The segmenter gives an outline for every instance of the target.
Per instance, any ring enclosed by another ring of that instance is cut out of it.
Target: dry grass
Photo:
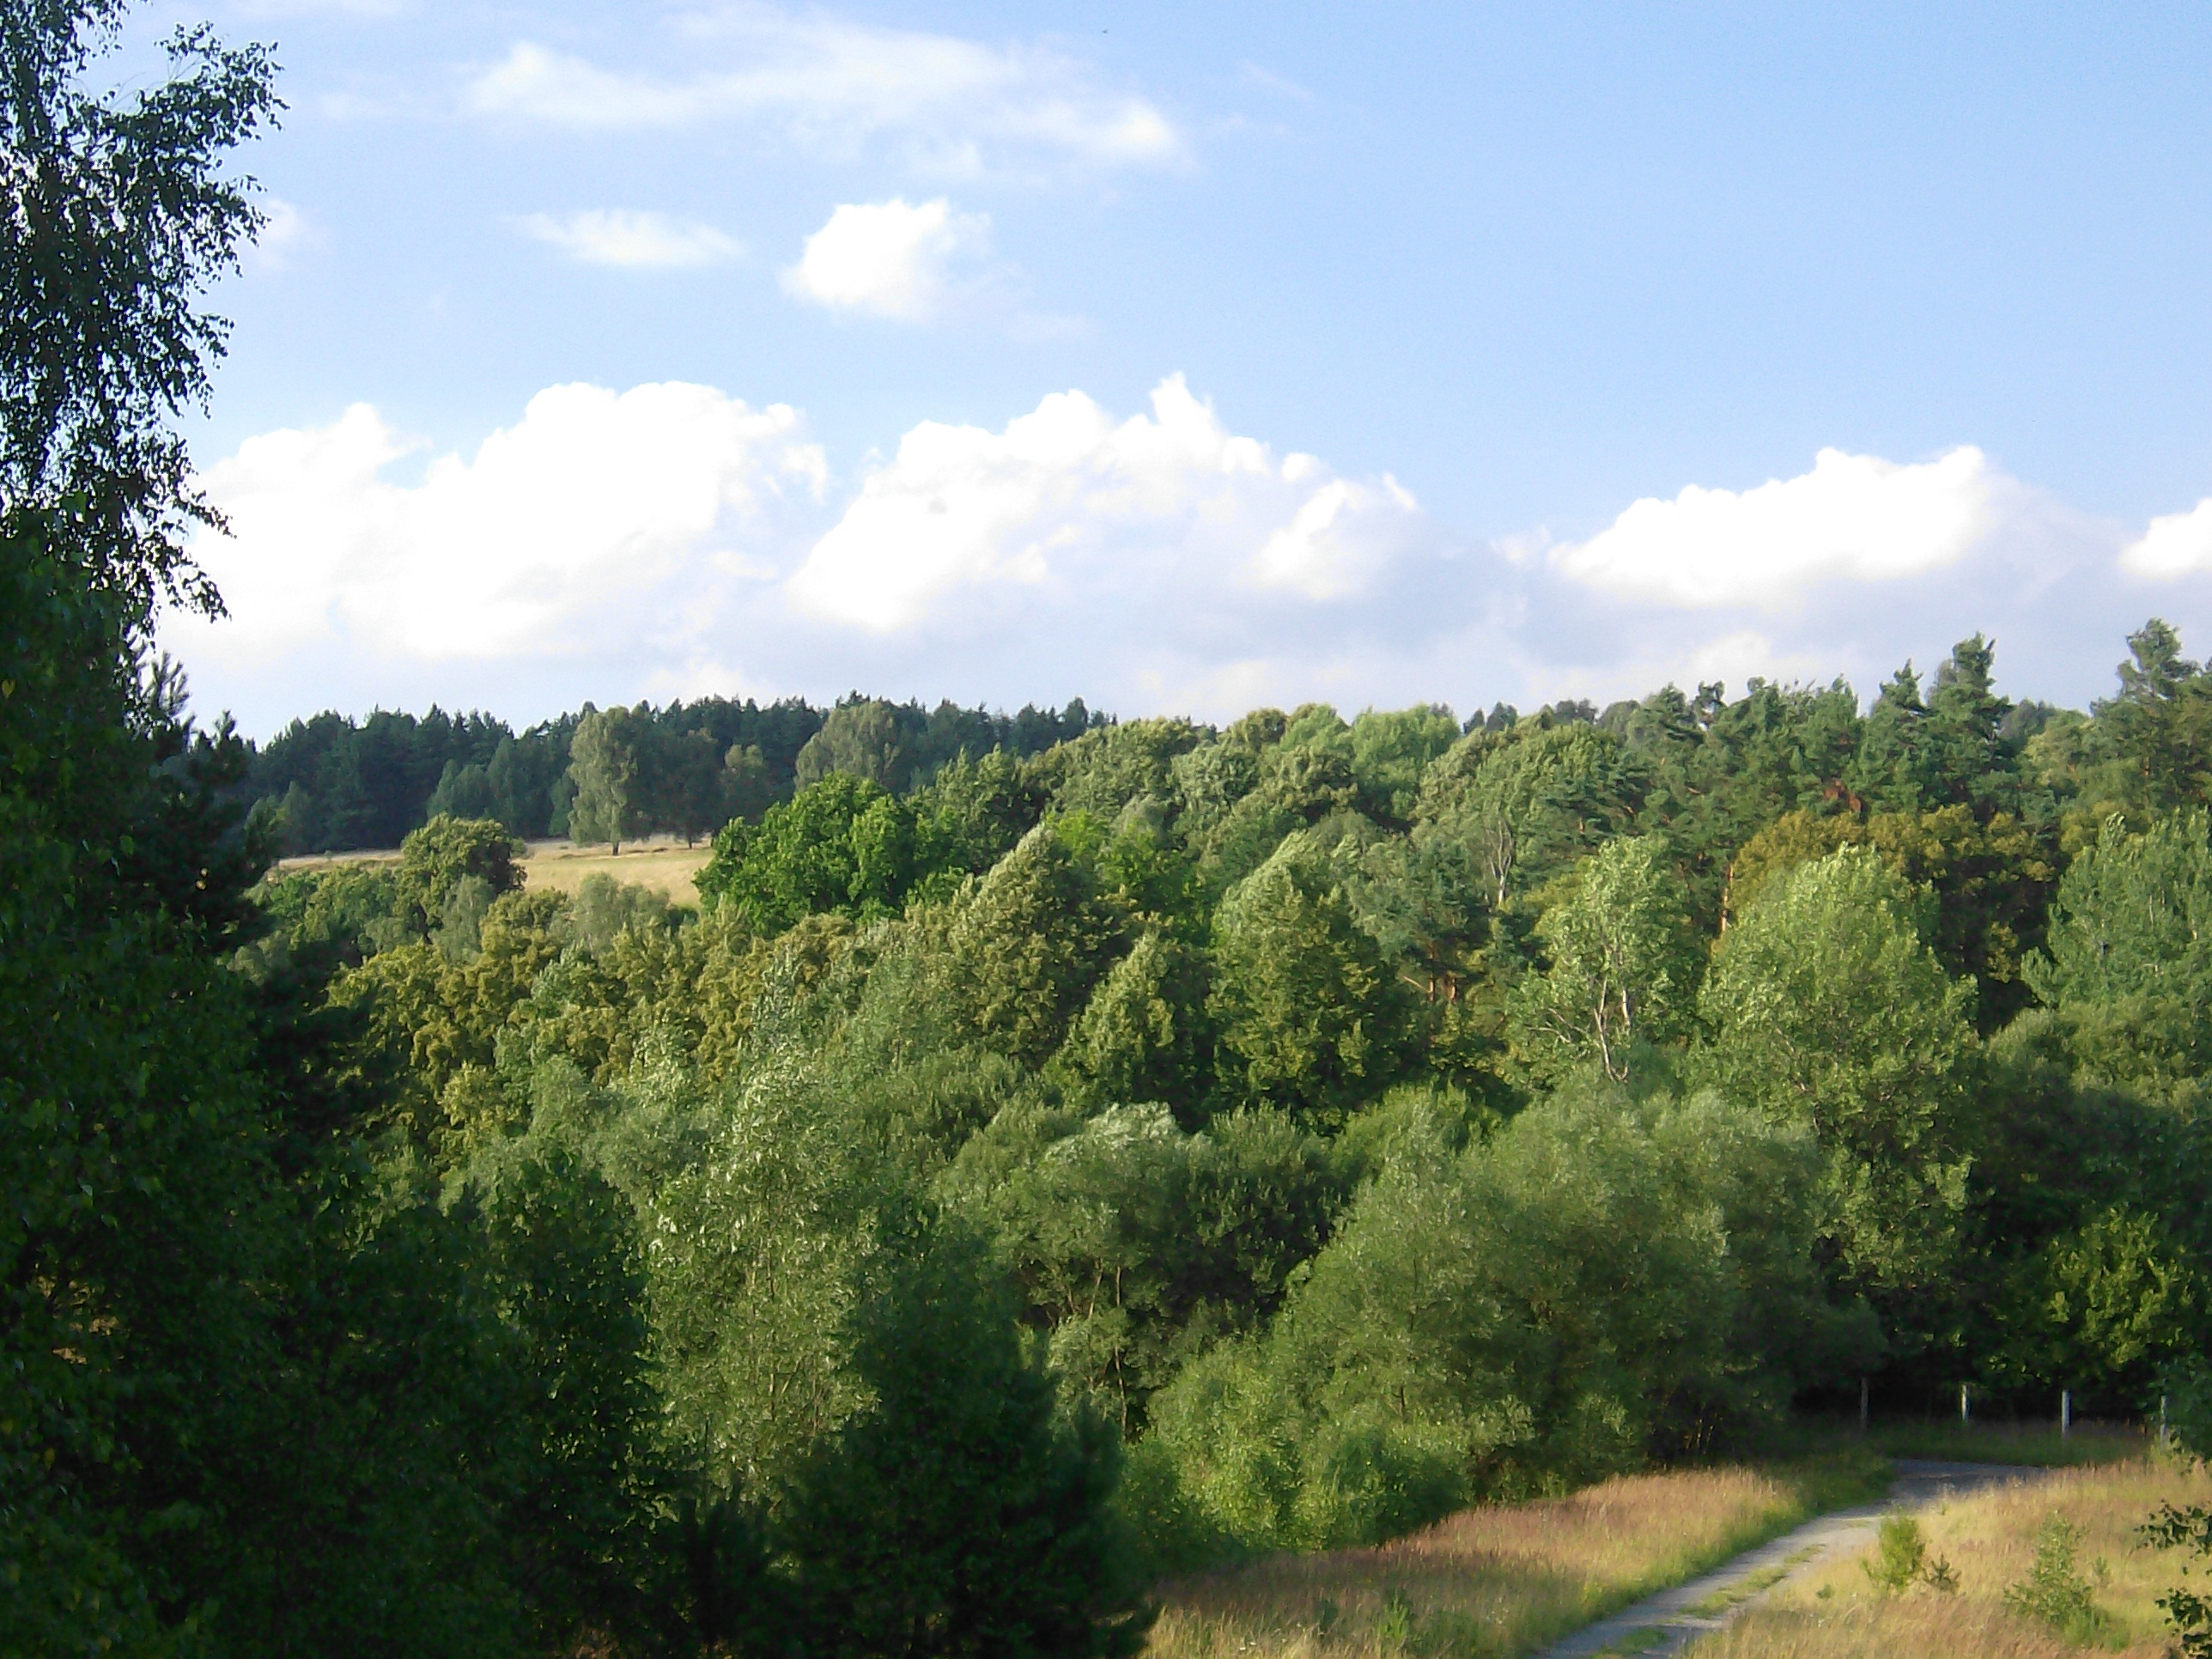
[[[675,902],[696,906],[700,901],[693,878],[711,855],[711,845],[704,841],[688,848],[678,838],[661,836],[624,844],[619,857],[610,854],[604,844],[579,846],[565,840],[531,841],[522,864],[528,886],[573,895],[586,875],[605,873],[622,882],[662,890]],[[286,859],[280,863],[283,869],[313,869],[353,863],[391,863],[399,856],[394,848]]]
[[[621,882],[664,890],[675,902],[696,906],[700,901],[693,879],[711,855],[711,845],[704,841],[687,848],[680,840],[659,836],[651,841],[625,844],[619,856],[611,855],[604,844],[580,847],[565,841],[532,842],[524,865],[528,886],[573,895],[586,875],[603,872]]]
[[[1377,1548],[1273,1558],[1246,1567],[1193,1577],[1165,1586],[1148,1659],[1374,1659],[1383,1655],[1452,1655],[1454,1659],[1504,1659],[1528,1653],[1647,1594],[1694,1576],[1834,1504],[1864,1497],[1869,1464],[1842,1475],[1833,1463],[1767,1470],[1727,1468],[1619,1477],[1565,1498],[1474,1508],[1421,1533]]]
[[[1843,1558],[1786,1585],[1770,1600],[1689,1650],[1698,1659],[1880,1659],[1902,1655],[1942,1655],[1946,1659],[2052,1659],[2081,1651],[2053,1630],[2005,1610],[2004,1592],[2028,1575],[2038,1533],[2054,1511],[2083,1528],[2079,1558],[2107,1632],[2099,1648],[2148,1659],[2167,1653],[2170,1640],[2154,1600],[2177,1581],[2182,1560],[2138,1544],[2133,1531],[2158,1504],[2212,1501],[2212,1479],[2164,1462],[2141,1458],[2126,1463],[2062,1471],[2030,1485],[2011,1484],[1921,1514],[1929,1557],[1948,1560],[1959,1575],[1959,1590],[1946,1595],[1921,1584],[1895,1597],[1877,1592],[1853,1556]]]

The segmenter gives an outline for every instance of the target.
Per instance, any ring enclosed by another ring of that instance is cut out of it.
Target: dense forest
[[[2212,679],[2156,622],[2135,635],[2112,697],[2081,714],[2003,699],[1984,639],[1862,701],[1847,685],[1671,689],[1601,711],[1258,710],[1229,725],[846,702],[593,710],[518,737],[489,719],[320,718],[261,750],[193,720],[154,635],[165,608],[221,606],[182,550],[210,519],[173,423],[204,396],[223,328],[198,306],[257,221],[226,159],[277,111],[269,57],[190,29],[125,93],[84,92],[120,0],[45,0],[0,11],[0,1650],[13,1655],[1131,1655],[1158,1575],[1251,1553],[1383,1539],[1463,1504],[1746,1446],[1788,1413],[1853,1401],[2045,1411],[2059,1387],[2118,1414],[2162,1399],[2187,1443],[2212,1445]],[[696,910],[604,878],[568,898],[527,884],[516,842],[566,811],[572,834],[713,833]],[[397,860],[278,869],[283,847],[400,842]]]
[[[494,818],[527,840],[570,834],[573,744],[587,723],[586,751],[621,757],[624,835],[672,833],[695,838],[791,794],[794,788],[836,769],[854,770],[898,790],[959,755],[979,756],[997,749],[1026,757],[1100,723],[1079,699],[1058,713],[1026,707],[1012,716],[942,702],[933,711],[853,696],[838,705],[862,708],[823,736],[830,711],[791,697],[767,706],[720,698],[599,711],[588,702],[576,713],[520,731],[479,712],[454,716],[434,708],[423,717],[380,709],[360,722],[332,711],[292,723],[264,747],[247,744],[246,773],[234,792],[250,801],[265,801],[277,845],[295,854],[397,847],[403,836],[438,815]]]

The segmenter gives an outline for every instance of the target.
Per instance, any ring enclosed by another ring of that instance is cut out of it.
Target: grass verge
[[[1899,1419],[1878,1423],[1863,1437],[1854,1419],[1799,1418],[1776,1430],[1759,1445],[1759,1451],[1773,1457],[1802,1456],[1860,1447],[1884,1457],[2058,1468],[2110,1464],[2140,1459],[2152,1449],[2152,1435],[2141,1425],[2101,1422],[2080,1422],[2063,1436],[2055,1422],[1990,1422],[1962,1426],[1954,1419]]]
[[[1775,1464],[1686,1470],[1618,1477],[1563,1498],[1477,1507],[1388,1546],[1307,1556],[1284,1556],[1174,1582],[1162,1589],[1163,1611],[1152,1635],[1148,1659],[1351,1659],[1451,1655],[1451,1659],[1515,1659],[1656,1591],[1698,1575],[1827,1510],[1880,1497],[1889,1481],[1886,1462],[1856,1449]]]
[[[2134,1530],[2160,1502],[2203,1503],[2212,1499],[2212,1478],[2166,1460],[2138,1457],[2130,1462],[2060,1470],[2031,1484],[2010,1484],[1919,1513],[1929,1560],[1946,1561],[1956,1575],[1957,1588],[1948,1594],[1920,1581],[1899,1595],[1881,1592],[1862,1568],[1863,1553],[1818,1566],[1689,1651],[1694,1659],[1881,1659],[1898,1655],[1942,1655],[1946,1659],[2056,1659],[2088,1649],[2149,1658],[2167,1653],[2170,1638],[2154,1600],[2176,1583],[2184,1563],[2175,1555],[2142,1547]],[[2080,1528],[2075,1571],[2094,1611],[2091,1623],[2069,1632],[2007,1607],[2007,1593],[2028,1580],[2046,1524],[2054,1514]]]

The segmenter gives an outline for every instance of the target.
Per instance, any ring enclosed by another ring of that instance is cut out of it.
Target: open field
[[[2143,1547],[2134,1530],[2160,1502],[2203,1503],[2212,1499],[2212,1479],[2167,1460],[2138,1458],[2124,1463],[2061,1470],[2031,1487],[2010,1485],[1922,1512],[1929,1558],[1947,1561],[1958,1576],[1957,1591],[1947,1595],[1920,1583],[1899,1595],[1878,1591],[1860,1565],[1865,1554],[1838,1559],[1793,1579],[1729,1628],[1687,1650],[1697,1659],[1886,1659],[1886,1656],[1941,1654],[1947,1659],[2055,1659],[2082,1650],[2058,1632],[2006,1609],[2005,1591],[2028,1576],[2039,1533],[2054,1512],[2081,1528],[2079,1570],[2090,1585],[2101,1626],[2093,1648],[2149,1659],[2166,1653],[2170,1639],[2154,1599],[2175,1583],[2184,1563],[2179,1555]]]
[[[693,878],[711,856],[711,845],[704,841],[687,848],[679,839],[659,837],[648,842],[625,842],[619,856],[611,855],[604,845],[577,846],[566,841],[532,842],[524,864],[528,886],[573,894],[586,875],[605,873],[622,882],[664,890],[673,902],[695,906],[700,902]]]
[[[1618,1477],[1565,1498],[1477,1507],[1391,1545],[1317,1555],[1275,1557],[1243,1567],[1196,1576],[1164,1586],[1148,1659],[1376,1659],[1387,1654],[1451,1655],[1453,1659],[1512,1659],[1662,1588],[1696,1575],[1826,1509],[1879,1496],[1887,1485],[1887,1467],[1870,1456],[1849,1455],[1760,1468],[1724,1468]]]
[[[562,839],[530,842],[523,865],[528,886],[573,894],[586,877],[595,872],[609,874],[619,881],[664,890],[674,902],[696,906],[699,901],[693,878],[711,855],[711,846],[704,841],[688,848],[678,839],[664,836],[624,844],[619,857],[610,854],[604,844],[580,846]],[[396,861],[398,854],[395,848],[286,859],[281,862],[283,869],[316,868],[349,863]]]

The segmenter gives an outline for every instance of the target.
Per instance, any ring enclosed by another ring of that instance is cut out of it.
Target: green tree
[[[1049,790],[1053,809],[1061,814],[1085,813],[1110,824],[1131,802],[1148,796],[1164,801],[1172,800],[1175,763],[1205,740],[1206,732],[1183,719],[1147,719],[1102,726],[1056,745],[1037,760],[1038,778]]]
[[[1475,1496],[1510,1494],[1636,1464],[1655,1443],[1695,1444],[1717,1422],[1757,1417],[1784,1403],[1829,1324],[1811,1249],[1819,1160],[1807,1133],[1714,1100],[1633,1102],[1610,1090],[1559,1097],[1522,1112],[1486,1144],[1407,1147],[1370,1179],[1265,1337],[1217,1346],[1154,1400],[1155,1440],[1183,1502],[1250,1548],[1369,1543],[1431,1520]]]
[[[1373,939],[1360,926],[1325,854],[1308,835],[1291,836],[1268,862],[1231,892],[1217,918],[1215,980],[1207,1006],[1218,1031],[1217,1065],[1229,1099],[1275,1104],[1316,1125],[1336,1126],[1359,1103],[1379,1096],[1401,1069],[1411,1036],[1409,1000]]]
[[[492,896],[520,888],[525,877],[517,862],[527,849],[499,823],[491,819],[461,819],[441,814],[404,839],[396,872],[395,893],[398,912],[419,936],[437,925],[459,884],[471,878],[482,883]]]
[[[1121,921],[1099,896],[1094,876],[1076,858],[1051,823],[1035,830],[953,906],[945,925],[942,956],[929,982],[949,1035],[1038,1067],[1059,1048],[1122,945]]]
[[[1223,1336],[1249,1329],[1277,1309],[1292,1270],[1322,1244],[1345,1186],[1322,1140],[1273,1112],[1222,1114],[1197,1133],[1184,1133],[1164,1106],[1114,1107],[1084,1122],[1067,1114],[1007,1112],[966,1147],[941,1184],[991,1231],[998,1256],[1013,1271],[1035,1316],[1049,1325],[1054,1366],[1131,1433],[1143,1423],[1149,1398],[1196,1353]],[[991,1180],[992,1165],[1010,1152],[1013,1167]]]
[[[221,599],[183,551],[187,532],[220,521],[195,487],[185,444],[167,422],[204,402],[228,325],[198,304],[263,222],[246,181],[226,172],[228,156],[270,122],[277,107],[270,57],[263,47],[225,48],[207,29],[179,28],[165,43],[169,70],[132,94],[95,95],[83,82],[120,27],[125,0],[33,0],[9,7],[1,28],[0,213],[9,230],[0,240],[0,500],[9,511],[76,501],[70,539],[92,584],[115,597],[134,638],[151,625],[158,603],[171,597],[216,615]]]
[[[684,837],[687,846],[715,831],[733,815],[729,811],[725,758],[711,732],[702,729],[662,740],[659,766],[659,799],[657,817],[661,824]]]
[[[1058,1057],[1103,1102],[1124,1103],[1152,1101],[1170,1103],[1186,1121],[1194,1121],[1212,1056],[1212,1036],[1205,1012],[1207,981],[1201,954],[1161,930],[1148,930],[1098,983]]]
[[[722,762],[720,824],[734,820],[757,821],[773,802],[775,797],[767,763],[757,744],[732,744],[725,754]]]
[[[1813,1128],[1828,1161],[1826,1224],[1849,1284],[1895,1298],[1933,1291],[1950,1267],[1965,1198],[1962,1115],[1974,1061],[1971,985],[1950,979],[1921,934],[1928,904],[1870,849],[1847,847],[1772,884],[1719,941],[1699,1006],[1711,1036],[1699,1054],[1701,1072],[1731,1098]]]
[[[1978,1023],[1985,1032],[1997,1030],[2021,1010],[2031,995],[2022,975],[2023,958],[2041,942],[2045,910],[2055,884],[2056,868],[2044,838],[2004,811],[1981,820],[1967,805],[1955,804],[1918,813],[1878,813],[1862,819],[1852,815],[1794,811],[1764,828],[1741,848],[1731,864],[1726,914],[1740,915],[1770,880],[1847,844],[1872,847],[1906,882],[1926,885],[1935,896],[1929,942],[1949,972],[1974,979]]]
[[[1523,981],[1515,1000],[1515,1023],[1524,1049],[1539,1069],[1555,1071],[1564,1063],[1593,1058],[1616,1081],[1627,1079],[1633,1044],[1664,1042],[1685,1034],[1693,1004],[1699,952],[1686,915],[1682,912],[1680,884],[1659,848],[1647,837],[1626,837],[1608,842],[1577,870],[1571,891],[1546,909],[1535,930],[1548,965]]]
[[[618,707],[606,711],[591,710],[585,714],[572,739],[568,775],[574,792],[568,805],[568,835],[578,842],[605,842],[618,854],[621,842],[640,835],[646,823],[645,750],[652,734],[647,720],[637,712]]]
[[[835,772],[765,811],[757,825],[734,821],[716,836],[713,855],[695,882],[709,905],[727,906],[761,933],[779,933],[808,915],[834,913],[871,921],[897,913],[914,888],[958,855],[917,823],[913,809],[864,779]]]
[[[1492,906],[1502,909],[1515,893],[1541,884],[1619,828],[1632,802],[1617,739],[1579,722],[1545,727],[1528,721],[1501,739],[1486,732],[1470,735],[1435,763],[1425,782],[1418,815],[1438,834],[1449,834],[1468,844],[1486,874]]]
[[[863,781],[883,791],[899,792],[907,786],[911,768],[907,758],[907,734],[902,729],[898,710],[879,699],[840,702],[798,754],[794,772],[801,788],[837,775]]]
[[[1003,1654],[1056,1659],[1121,1659],[1139,1650],[1151,1618],[1111,1498],[1119,1468],[1119,1437],[1089,1413],[1060,1408],[1051,1370],[1020,1341],[1011,1303],[974,1242],[940,1224],[908,1249],[880,1291],[855,1311],[853,1364],[869,1401],[809,1452],[793,1474],[775,1535],[793,1564],[807,1650],[847,1659],[976,1659]]]
[[[2118,818],[2108,820],[2094,845],[2083,850],[2061,878],[2051,909],[2045,953],[2028,959],[2023,974],[2039,1000],[2066,1020],[2076,1064],[2088,1075],[2166,1091],[2192,1085],[2212,1065],[2212,831],[2202,810],[2163,816],[2135,835]]]
[[[1364,710],[1350,728],[1353,769],[1364,811],[1376,821],[1401,827],[1409,827],[1414,818],[1423,779],[1430,764],[1460,738],[1459,723],[1449,709],[1437,705],[1423,705],[1399,711]]]

